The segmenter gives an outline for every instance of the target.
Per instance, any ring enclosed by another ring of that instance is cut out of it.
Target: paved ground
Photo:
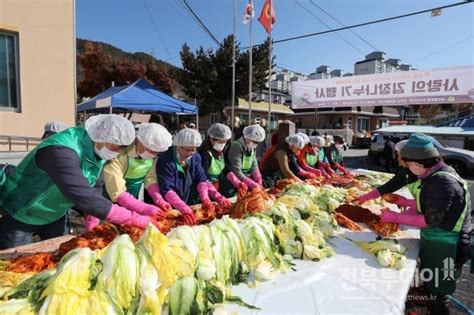
[[[472,314],[474,314],[474,274],[469,273],[469,262],[464,266],[462,275],[458,281],[457,288],[454,297],[471,310]],[[378,165],[375,160],[367,156],[368,149],[348,149],[344,154],[344,161],[348,168],[361,168],[379,171],[385,171],[385,167]],[[472,204],[474,206],[474,174],[471,173],[463,177],[470,183],[470,189]],[[409,310],[418,314],[426,314],[426,308],[420,307],[412,308],[413,305],[407,305],[407,314]],[[451,305],[451,314],[470,314],[466,311],[463,311],[459,308],[455,307],[453,302]],[[407,300],[413,299],[413,295],[408,295]]]

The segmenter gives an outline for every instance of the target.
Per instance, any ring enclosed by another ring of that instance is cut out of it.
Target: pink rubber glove
[[[231,205],[231,202],[226,198],[219,193],[215,187],[215,186],[208,182],[208,190],[209,196],[223,206],[228,207]]]
[[[387,210],[383,210],[381,216],[381,223],[395,223],[400,224],[407,225],[420,228],[426,228],[427,226],[424,215],[420,214],[414,214],[398,213],[393,211]]]
[[[408,199],[400,195],[396,194],[393,194],[397,196],[397,198],[393,203],[401,207],[408,209],[408,208],[417,209],[417,204],[415,199]]]
[[[217,197],[216,199],[217,203],[225,207],[229,207],[231,206],[231,202],[225,197],[221,195],[222,196]]]
[[[376,199],[380,197],[380,194],[378,190],[376,189],[375,189],[371,191],[370,192],[360,196],[353,200],[352,202],[359,205],[371,200]]]
[[[175,191],[171,190],[166,193],[165,198],[174,208],[181,212],[184,222],[188,225],[192,225],[196,223],[196,218],[193,211],[178,195]]]
[[[329,163],[323,163],[323,166],[327,174],[332,177],[333,176],[337,174],[332,170],[332,169]]]
[[[155,184],[151,184],[147,189],[147,191],[150,196],[153,200],[155,205],[156,205],[160,208],[165,211],[167,211],[171,210],[171,205],[167,202],[163,198],[160,193],[159,186],[156,182]]]
[[[252,177],[255,182],[262,186],[263,183],[260,171],[259,171],[258,167],[255,167],[251,174]]]
[[[312,179],[317,177],[314,173],[307,171],[303,170],[303,168],[300,168],[298,174],[300,176],[305,178],[309,178]]]
[[[117,203],[121,206],[142,215],[157,217],[164,217],[165,213],[160,209],[154,205],[150,205],[139,200],[129,193],[125,191],[119,195],[117,199]]]
[[[348,176],[352,177],[352,174],[344,167],[340,164],[338,163],[334,163],[334,166],[345,175]]]
[[[323,177],[327,179],[331,179],[331,177],[326,171],[322,163],[320,163],[318,167],[318,169],[321,173]]]
[[[243,181],[243,183],[247,185],[249,187],[247,188],[253,189],[253,188],[261,186],[259,184],[248,177],[246,176]]]
[[[233,172],[229,172],[226,176],[226,177],[232,185],[236,188],[238,188],[241,183],[242,183]]]
[[[134,226],[142,229],[146,228],[149,223],[156,225],[156,223],[151,217],[138,214],[123,207],[121,207],[113,203],[106,218],[106,221],[116,224],[121,224]]]
[[[84,217],[85,228],[88,232],[93,230],[96,226],[100,224],[100,219],[97,218],[91,215],[87,215],[87,213]]]
[[[201,202],[202,203],[204,204],[206,202],[211,202],[209,197],[208,188],[208,183],[206,180],[205,182],[201,182],[197,184],[197,189]]]

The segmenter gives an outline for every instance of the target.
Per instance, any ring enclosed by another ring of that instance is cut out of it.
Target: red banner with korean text
[[[417,70],[333,78],[316,80],[298,81],[292,82],[292,109],[332,107],[367,106],[396,106],[423,104],[474,103],[474,65],[428,70]]]

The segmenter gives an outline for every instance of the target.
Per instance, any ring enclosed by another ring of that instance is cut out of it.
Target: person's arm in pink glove
[[[247,188],[253,189],[253,188],[261,186],[260,184],[259,186],[259,184],[248,177],[246,176],[243,180],[242,182],[246,184],[249,187]]]
[[[162,217],[165,213],[160,209],[154,205],[150,205],[139,200],[129,193],[125,191],[121,193],[117,199],[117,203],[121,206],[142,215]]]
[[[406,209],[410,208],[416,210],[417,208],[417,204],[415,199],[408,199],[402,196],[397,194],[392,194],[395,195],[397,197],[395,201],[393,203],[397,205]]]
[[[326,171],[324,167],[323,163],[318,163],[318,169],[321,173],[323,177],[325,177],[327,179],[331,179],[331,177]]]
[[[232,185],[236,188],[238,188],[241,183],[242,183],[233,172],[229,172],[226,176],[226,177]]]
[[[207,181],[205,182],[199,182],[197,185],[197,189],[200,199],[202,203],[209,201],[210,201],[208,190],[209,186]]]
[[[88,232],[93,230],[96,226],[100,224],[100,219],[97,218],[91,215],[86,214],[84,217],[85,228]]]
[[[332,177],[332,176],[336,175],[334,171],[332,169],[329,163],[323,163],[323,166],[327,174]]]
[[[209,196],[223,206],[230,206],[231,204],[229,200],[223,196],[216,190],[215,186],[208,182],[208,190]]]
[[[371,191],[370,192],[360,196],[353,200],[352,202],[359,205],[371,200],[376,199],[380,197],[380,194],[378,190],[376,189],[375,189]]]
[[[175,191],[171,190],[166,193],[165,198],[173,207],[179,211],[180,211],[183,216],[184,222],[189,225],[192,225],[196,223],[196,218],[193,211],[178,195]]]
[[[171,205],[166,201],[164,199],[161,195],[160,193],[159,186],[157,183],[155,183],[148,186],[147,191],[150,196],[153,200],[155,205],[156,205],[160,208],[165,211],[167,211],[171,209]]]
[[[424,215],[420,214],[416,214],[398,213],[390,210],[382,211],[381,218],[381,222],[386,223],[394,223],[412,226],[420,228],[426,228],[427,226]]]
[[[309,178],[311,179],[316,178],[316,175],[314,173],[307,171],[306,171],[302,168],[300,166],[299,172],[298,170],[298,175],[305,178]]]
[[[352,176],[352,174],[344,167],[339,163],[334,163],[334,167],[338,169],[340,171],[345,175],[348,176]]]
[[[106,221],[116,224],[121,224],[134,226],[142,229],[146,228],[149,223],[156,224],[156,223],[151,217],[138,214],[123,207],[121,207],[113,203],[106,218]]]
[[[254,168],[251,173],[251,175],[254,181],[261,186],[262,186],[263,181],[262,180],[261,174],[258,168],[259,167],[254,167]]]

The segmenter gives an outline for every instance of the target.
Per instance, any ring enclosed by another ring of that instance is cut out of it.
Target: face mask
[[[100,150],[95,146],[94,145],[94,150],[95,152],[101,159],[106,160],[110,160],[118,156],[120,152],[117,152],[110,150],[104,145]]]
[[[226,143],[216,143],[213,145],[213,149],[219,152],[223,151],[225,147]]]
[[[154,159],[156,156],[157,155],[149,152],[150,151],[145,150],[144,152],[140,153],[139,154],[139,155],[142,159],[147,160]]]
[[[250,150],[255,150],[257,148],[258,144],[252,142],[251,144],[247,144],[247,148]]]
[[[341,150],[342,146],[342,144],[336,144],[335,147],[339,150]]]
[[[418,163],[409,163],[408,166],[411,172],[417,176],[421,176],[425,174],[426,170],[423,166],[418,165]]]

